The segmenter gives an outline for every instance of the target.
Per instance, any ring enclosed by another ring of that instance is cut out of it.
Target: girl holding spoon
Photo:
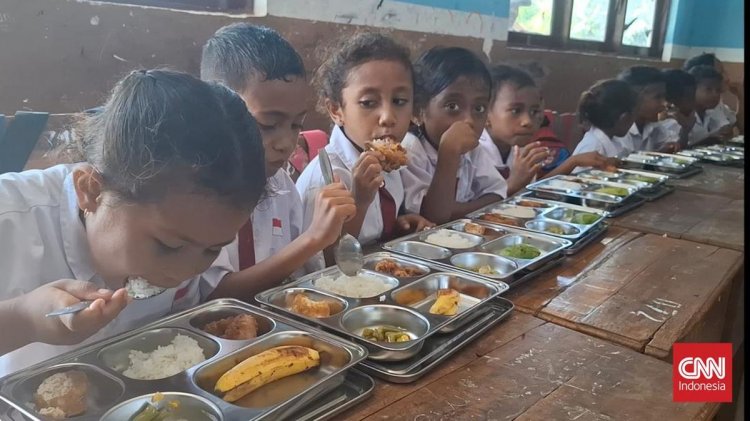
[[[0,350],[0,377],[68,350],[64,346],[105,338],[162,317],[177,308],[192,306],[207,296],[231,267],[220,254],[225,245],[231,243],[265,190],[265,174],[261,138],[255,122],[238,96],[222,86],[210,85],[186,74],[164,70],[134,71],[117,83],[101,113],[89,117],[82,125],[81,150],[83,162],[0,176],[0,265],[6,273],[0,296],[0,329],[5,333]],[[128,278],[140,277],[163,292],[144,300],[130,300],[124,287]],[[84,300],[93,301],[86,309],[71,315],[45,318],[45,314]]]

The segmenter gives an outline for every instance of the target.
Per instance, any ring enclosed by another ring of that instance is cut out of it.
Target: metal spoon
[[[334,257],[337,266],[341,272],[348,276],[354,276],[363,268],[363,254],[361,245],[355,237],[347,233],[342,233],[334,250]],[[320,166],[324,181],[327,185],[333,183],[333,170],[330,162],[330,158],[323,147],[318,153]]]
[[[77,313],[89,307],[94,300],[86,300],[46,314],[45,317],[55,317],[64,315]],[[135,300],[139,300],[151,298],[164,292],[167,289],[159,287],[159,290],[149,295],[135,293],[129,289],[128,295]],[[146,281],[142,278],[138,277],[129,277],[127,282],[138,280]]]

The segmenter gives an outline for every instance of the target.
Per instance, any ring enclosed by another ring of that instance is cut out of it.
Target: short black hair
[[[708,66],[715,67],[719,61],[715,54],[711,53],[702,53],[702,54],[692,57],[684,62],[683,66],[683,70],[688,71],[694,67],[703,65]]]
[[[254,25],[244,22],[227,25],[219,29],[203,46],[200,70],[201,79],[219,81],[237,92],[243,92],[249,79],[258,77],[264,80],[288,80],[293,77],[305,77],[306,73],[302,59],[289,42],[273,29],[263,26]]]
[[[121,200],[132,203],[152,203],[159,200],[170,191],[183,187],[190,192],[210,194],[238,208],[247,209],[255,205],[264,192],[266,183],[264,157],[260,132],[254,119],[247,110],[243,100],[234,92],[217,84],[206,83],[188,74],[164,69],[134,71],[118,82],[100,112],[84,116],[80,128],[83,134],[78,140],[81,157],[100,173],[105,189],[112,192]]]
[[[512,84],[519,88],[532,87],[536,87],[536,83],[529,73],[517,67],[506,65],[495,65],[490,68],[490,72],[492,83],[493,98],[496,97],[497,92],[506,84]]]
[[[705,65],[699,65],[691,68],[689,72],[695,79],[697,84],[701,84],[707,81],[716,81],[720,83],[723,82],[723,77],[721,73],[713,66]]]
[[[610,79],[597,82],[587,90],[583,92],[580,98],[578,109],[579,117],[582,123],[587,122],[596,127],[602,129],[610,129],[614,128],[618,120],[623,113],[632,112],[636,106],[637,100],[637,94],[628,83],[620,80]]]
[[[470,50],[460,47],[442,47],[438,46],[425,51],[414,63],[415,85],[415,103],[418,108],[425,108],[429,101],[461,77],[465,77],[482,82],[486,86],[487,94],[491,96],[491,78],[485,63]]]
[[[665,83],[664,75],[658,68],[650,66],[632,66],[622,71],[616,78],[627,83],[634,88],[639,89],[651,84]]]
[[[686,93],[692,92],[693,94],[697,85],[696,80],[692,75],[685,71],[680,69],[667,69],[663,71],[666,87],[666,91],[665,98],[672,103],[679,101],[684,97]]]
[[[337,103],[342,104],[342,92],[345,87],[349,73],[353,68],[368,62],[379,60],[393,61],[402,64],[407,69],[411,76],[411,82],[414,83],[414,74],[409,50],[385,34],[374,31],[365,31],[350,35],[343,36],[326,49],[324,61],[316,71],[314,83],[318,91],[318,105],[321,111],[325,112],[325,100],[328,99]]]

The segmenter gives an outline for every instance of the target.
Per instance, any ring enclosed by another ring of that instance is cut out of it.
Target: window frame
[[[598,41],[580,40],[570,38],[570,32],[572,16],[573,0],[553,0],[551,28],[550,35],[526,33],[509,30],[507,44],[512,47],[546,48],[559,50],[604,53],[650,58],[661,58],[663,51],[670,4],[671,0],[656,0],[654,20],[652,30],[651,43],[649,47],[630,46],[622,43],[627,5],[627,0],[609,0],[609,9],[605,39],[602,43]]]
[[[152,8],[169,9],[214,13],[244,13],[253,12],[254,8],[254,0],[95,0],[99,3],[102,3],[125,6],[154,7]]]

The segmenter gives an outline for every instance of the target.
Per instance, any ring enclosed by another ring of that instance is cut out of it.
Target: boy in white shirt
[[[321,251],[337,239],[344,222],[354,214],[355,208],[351,195],[341,183],[336,183],[321,190],[315,199],[307,217],[315,221],[307,230],[303,229],[304,209],[294,183],[285,169],[288,160],[295,147],[308,110],[306,98],[310,93],[302,60],[292,46],[273,29],[242,22],[228,25],[218,30],[204,45],[201,63],[201,79],[219,81],[239,93],[258,123],[263,141],[268,182],[267,195],[255,208],[249,223],[240,230],[237,243],[228,246],[228,254],[236,273],[230,275],[212,294],[212,298],[228,296],[252,301],[256,293],[279,285],[289,276],[297,276],[324,268],[324,263]],[[231,291],[242,291],[240,297]]]
[[[701,65],[692,68],[688,71],[695,79],[696,83],[695,98],[695,124],[688,137],[688,146],[696,146],[713,141],[728,139],[732,133],[732,125],[724,113],[718,110],[722,89],[723,76],[714,67]]]
[[[731,80],[722,62],[712,53],[703,53],[684,61],[683,70],[688,71],[694,67],[704,65],[714,67],[722,76],[723,81],[722,86],[723,86],[722,96],[717,106],[707,111],[710,114],[716,113],[722,115],[729,123],[733,127],[737,127],[741,133],[744,129],[741,121],[737,119],[737,115],[741,114],[744,110],[744,94],[742,84]],[[727,92],[737,97],[736,110],[731,109],[725,102],[723,96]]]

